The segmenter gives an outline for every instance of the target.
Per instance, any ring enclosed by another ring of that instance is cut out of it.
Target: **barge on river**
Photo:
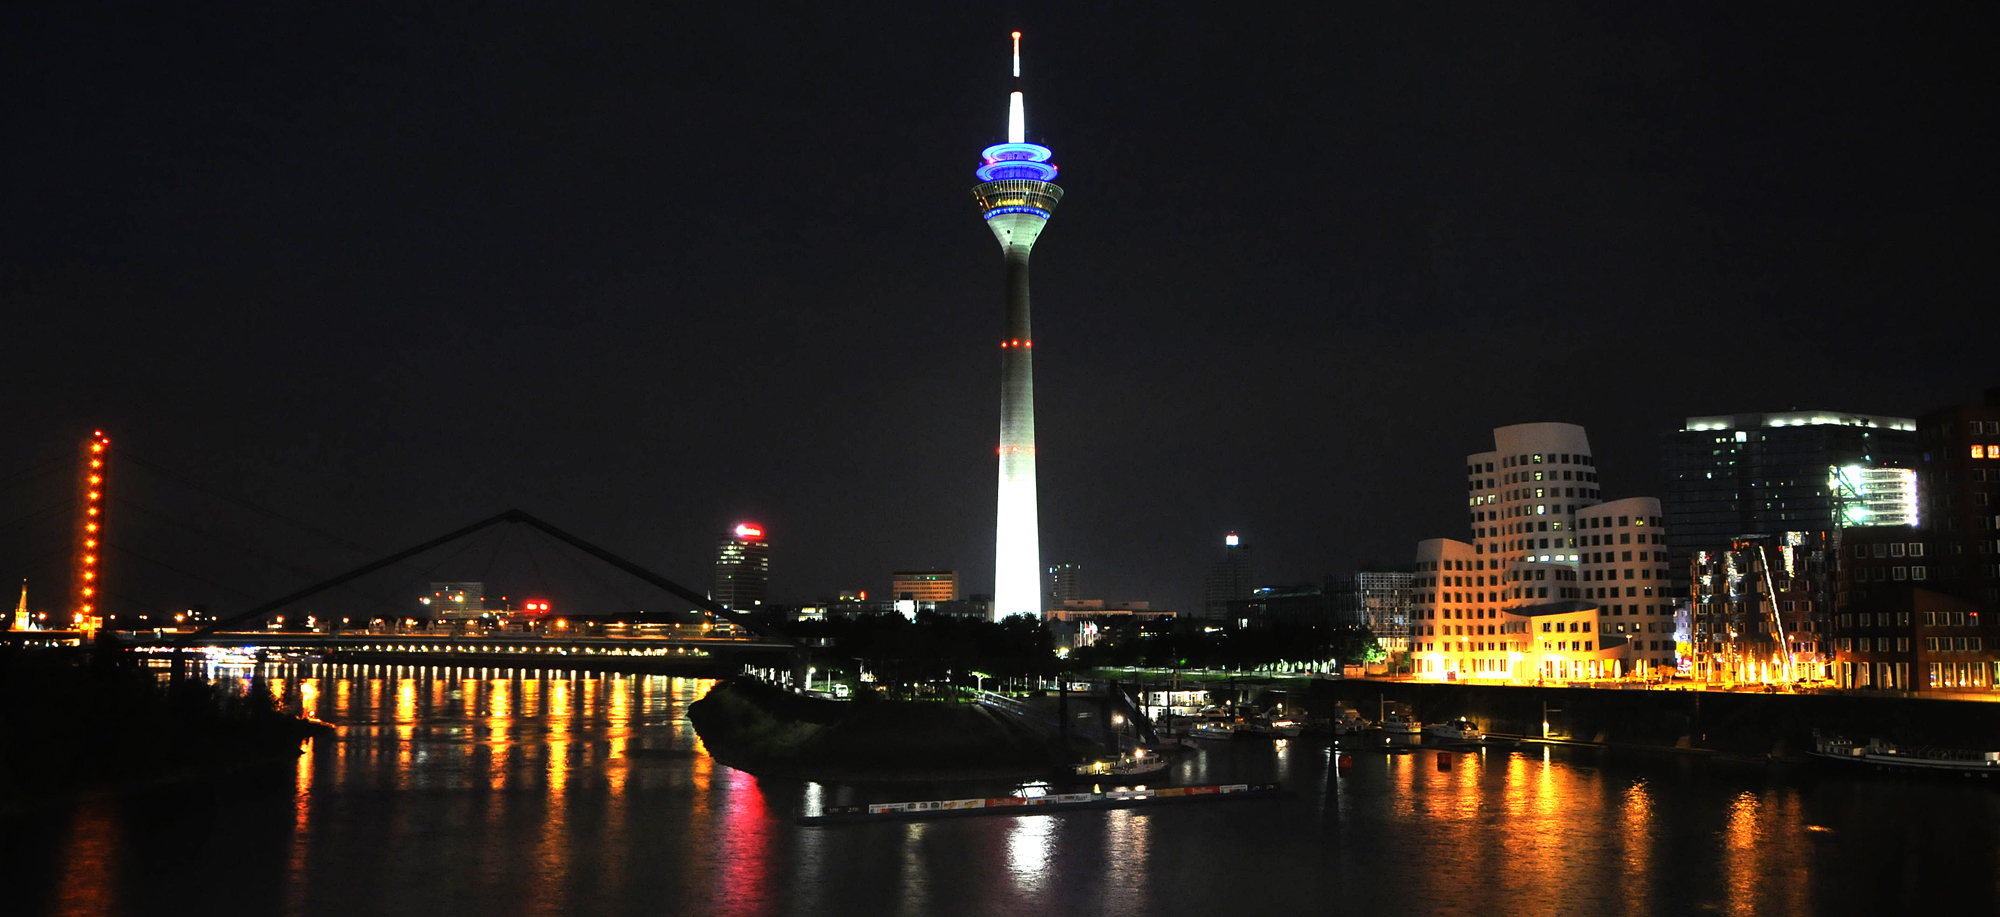
[[[1917,774],[1971,776],[1989,778],[2000,773],[2000,752],[1982,752],[1926,747],[1902,748],[1877,738],[1863,745],[1841,737],[1823,737],[1815,733],[1813,757],[1820,760],[1870,767],[1878,770]]]
[[[1146,808],[1177,803],[1281,797],[1292,795],[1276,783],[1191,786],[1187,787],[1113,789],[1109,791],[908,802],[875,803],[851,806],[827,806],[820,814],[799,816],[798,825],[879,822],[956,817],[1041,815],[1067,811],[1124,808]]]

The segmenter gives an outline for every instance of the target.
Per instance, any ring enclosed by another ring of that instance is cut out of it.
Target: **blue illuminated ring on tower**
[[[1045,220],[1052,218],[1050,212],[1039,208],[1028,206],[1000,206],[987,211],[984,215],[985,220],[990,220],[998,215],[1013,213],[1026,213],[1038,216]]]
[[[991,146],[982,151],[982,159],[988,163],[1007,161],[1017,161],[1048,162],[1052,157],[1052,150],[1039,145],[1027,143],[1004,143]]]
[[[1025,160],[1006,160],[998,162],[990,162],[976,169],[976,176],[983,182],[1017,179],[1046,182],[1053,180],[1058,172],[1057,167],[1049,163]]]

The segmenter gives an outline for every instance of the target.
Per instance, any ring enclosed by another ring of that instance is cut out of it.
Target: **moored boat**
[[[1397,712],[1385,714],[1378,725],[1383,732],[1391,734],[1416,735],[1422,731],[1422,723],[1404,713]]]
[[[1265,716],[1252,716],[1244,719],[1239,731],[1245,734],[1275,738],[1293,738],[1299,736],[1303,730],[1302,725],[1288,718]]]
[[[1169,762],[1165,755],[1155,753],[1149,754],[1144,748],[1134,750],[1130,755],[1122,755],[1115,759],[1094,761],[1074,766],[1074,774],[1080,777],[1123,777],[1146,776],[1161,773],[1167,769]]]
[[[1193,738],[1226,740],[1235,738],[1236,729],[1234,724],[1222,719],[1209,719],[1196,724],[1188,734]]]
[[[1479,742],[1485,736],[1476,723],[1465,717],[1459,717],[1444,723],[1435,723],[1421,727],[1423,734],[1427,737],[1459,742]]]
[[[1355,709],[1344,707],[1339,707],[1332,718],[1331,727],[1333,734],[1337,736],[1358,734],[1371,725],[1360,716]]]
[[[1904,748],[1880,739],[1871,739],[1866,745],[1841,737],[1823,737],[1815,730],[1812,757],[1825,761],[1870,767],[1879,770],[1908,773],[1973,776],[1988,778],[2000,773],[2000,751],[1984,752],[1923,746]]]

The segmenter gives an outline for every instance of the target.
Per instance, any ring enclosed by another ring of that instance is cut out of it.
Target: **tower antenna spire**
[[[1013,74],[1015,82],[1014,88],[1010,96],[1007,143],[1025,143],[1025,106],[1021,83],[1021,61],[1020,48],[1021,32],[1015,30],[1012,34],[1013,44]]]

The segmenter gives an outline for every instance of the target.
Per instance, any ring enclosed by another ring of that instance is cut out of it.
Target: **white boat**
[[[1276,718],[1265,716],[1251,716],[1244,719],[1239,731],[1252,735],[1276,738],[1294,738],[1299,736],[1303,730],[1302,726],[1294,721],[1280,717]]]
[[[1358,735],[1362,729],[1368,729],[1368,721],[1362,719],[1362,715],[1350,707],[1338,707],[1334,712],[1334,735]]]
[[[1422,724],[1414,718],[1402,713],[1389,713],[1384,715],[1378,726],[1383,732],[1391,734],[1416,735],[1422,731]]]
[[[1444,723],[1436,723],[1421,727],[1423,734],[1429,737],[1461,742],[1477,742],[1483,740],[1483,734],[1475,722],[1464,716]]]
[[[1189,733],[1191,737],[1207,739],[1234,739],[1236,730],[1235,726],[1226,720],[1216,719],[1209,719],[1196,724]]]
[[[1078,765],[1074,769],[1078,776],[1130,777],[1152,775],[1163,771],[1170,765],[1167,756],[1155,753],[1149,754],[1144,748],[1136,749],[1129,755],[1122,755],[1115,759],[1095,761]]]
[[[2000,751],[1979,752],[1927,747],[1901,748],[1885,740],[1871,739],[1865,746],[1841,737],[1823,737],[1815,730],[1813,757],[1831,762],[1872,767],[1879,770],[1931,774],[1975,776],[1988,778],[2000,773]]]

